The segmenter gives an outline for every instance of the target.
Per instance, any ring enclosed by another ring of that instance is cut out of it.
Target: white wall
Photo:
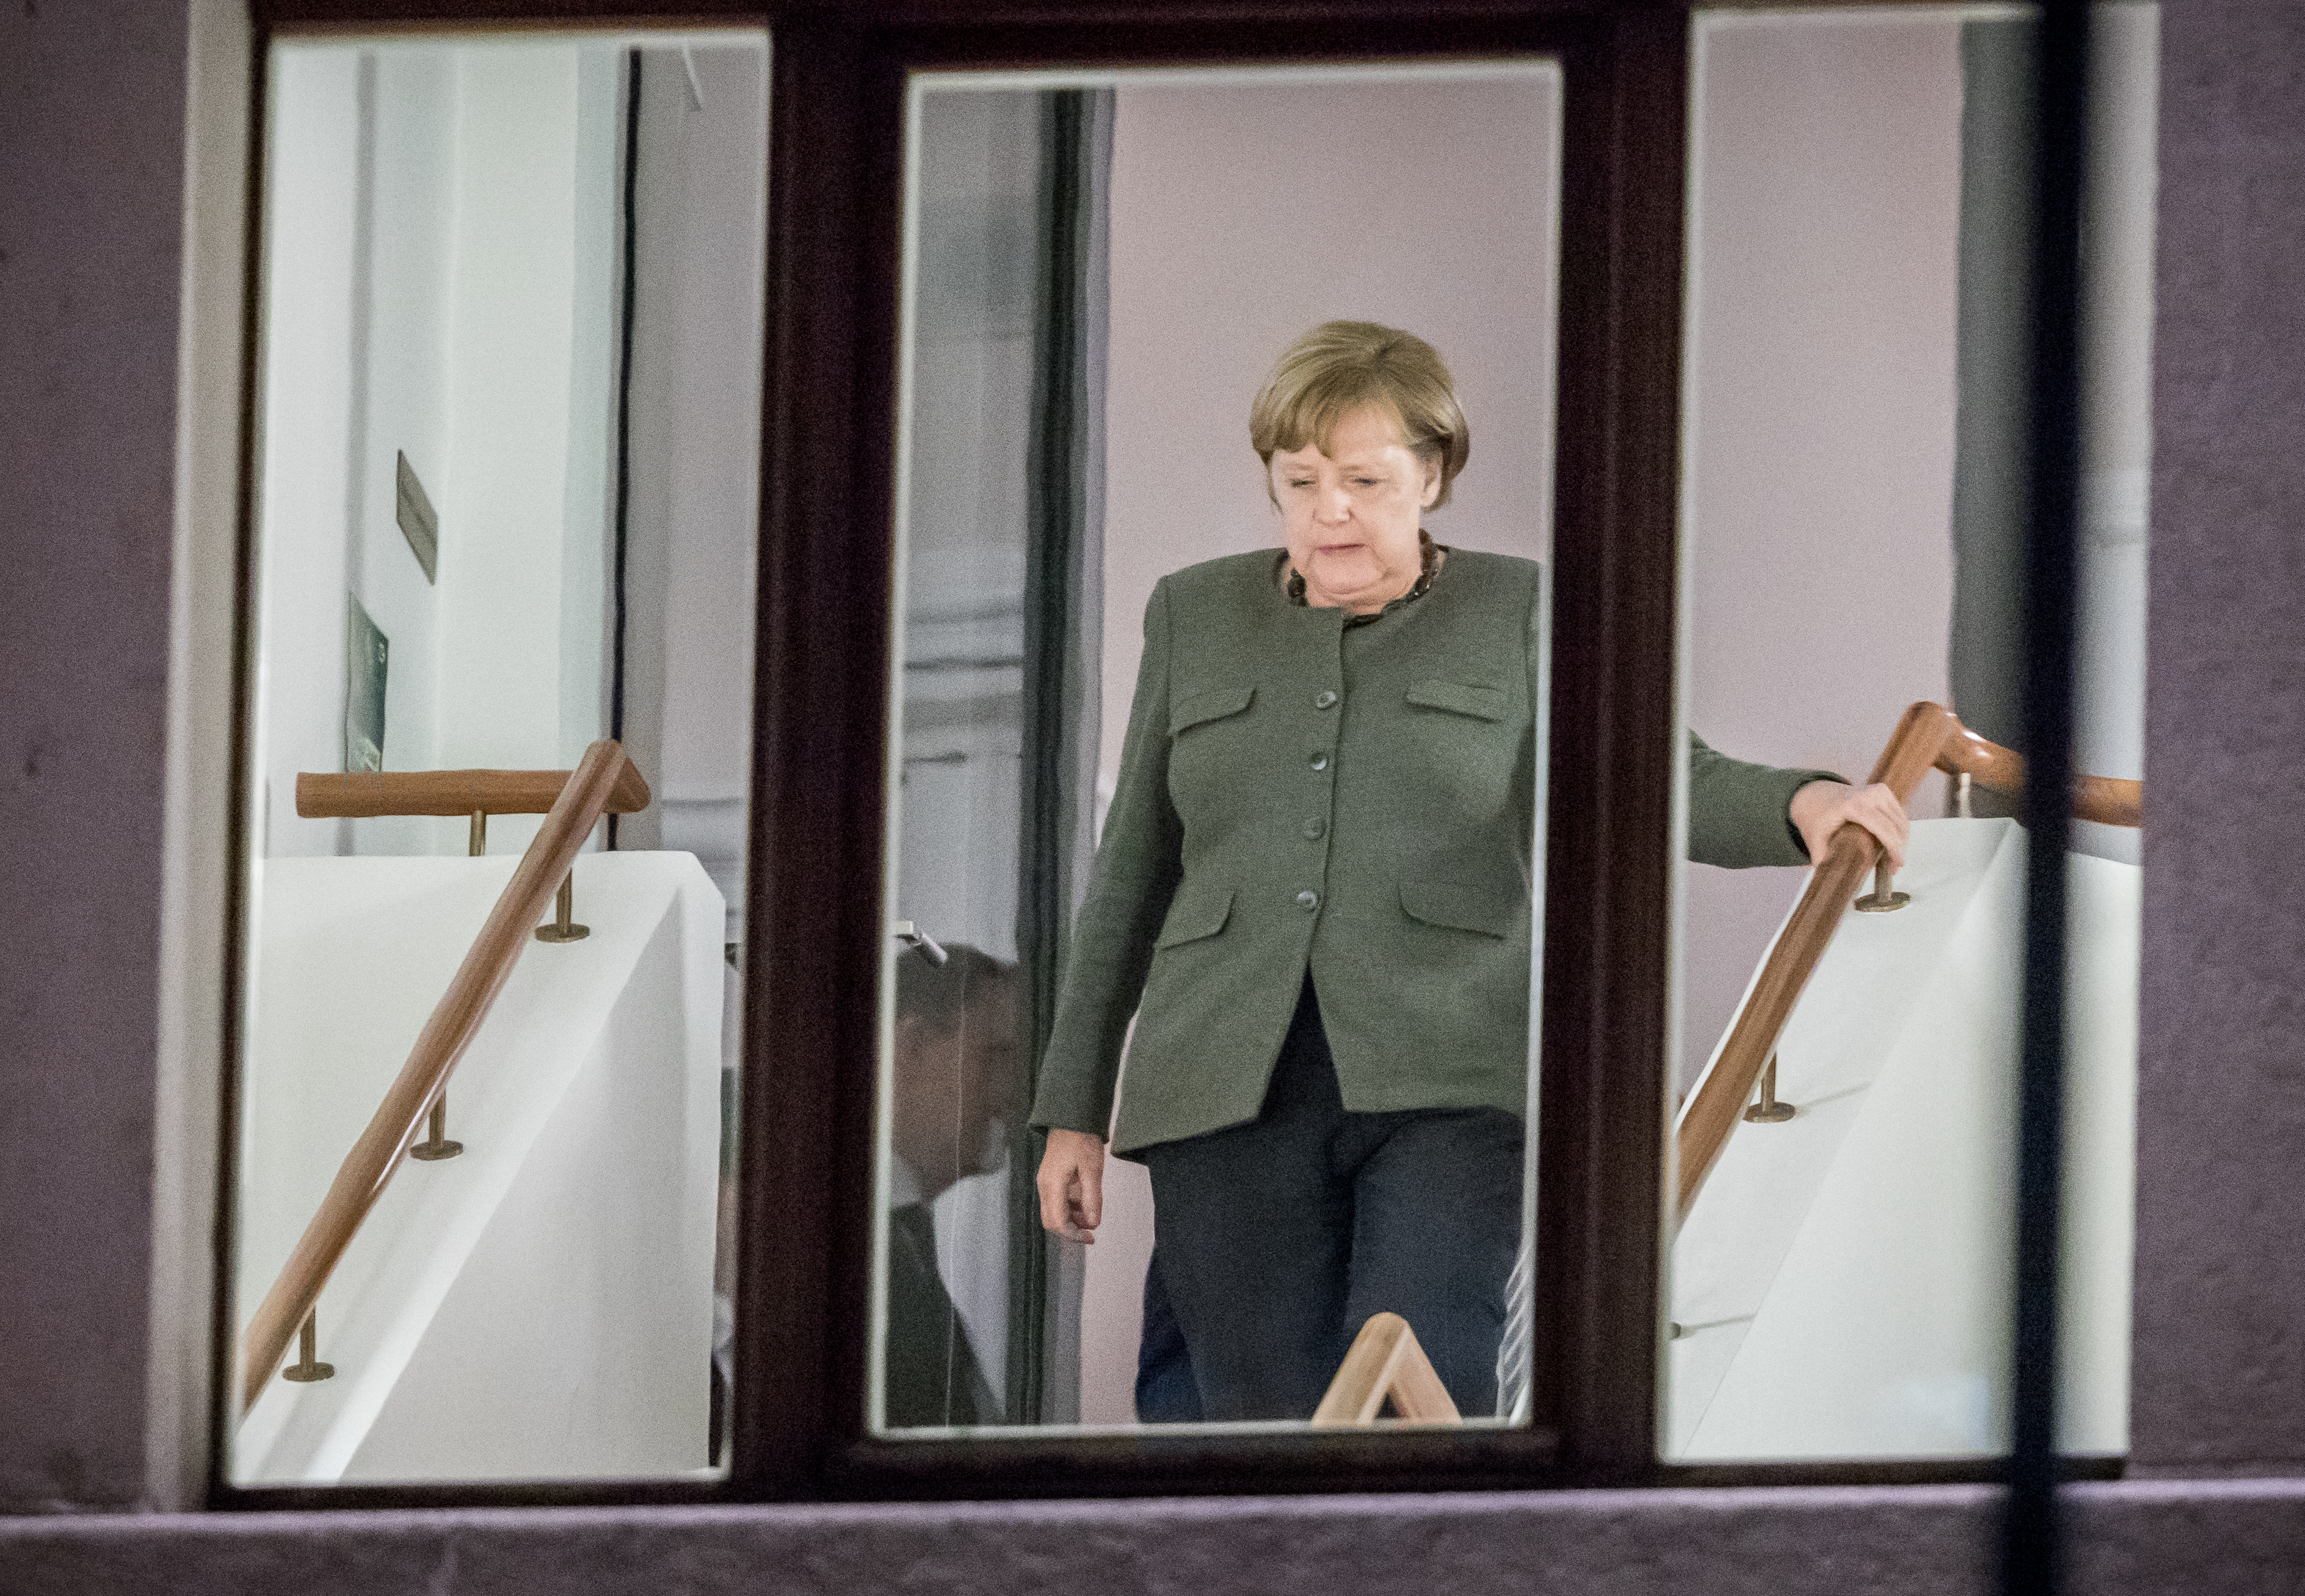
[[[561,581],[559,764],[573,768],[591,742],[608,734],[610,635],[608,593],[612,578],[618,376],[621,364],[620,267],[623,72],[617,50],[600,45],[577,50],[574,175],[570,385],[563,508],[564,549]]]
[[[620,821],[619,847],[671,847],[696,853],[729,901],[730,940],[740,940],[751,717],[753,570],[757,522],[768,61],[761,47],[699,47],[643,51],[640,116],[627,590],[626,744],[657,788],[655,809]]]
[[[1722,751],[1770,764],[1828,768],[1861,782],[1909,701],[1947,699],[1961,97],[1958,18],[1943,12],[1911,18],[1879,13],[1711,15],[1697,24],[1683,496],[1688,623],[1686,695],[1690,723]],[[1682,1081],[1702,1067],[1778,922],[1807,879],[1800,869],[1730,871],[1691,864],[1683,870]],[[1914,800],[1918,813],[1941,801],[1934,780]]]
[[[681,533],[671,550],[670,607],[678,622],[668,637],[664,765],[668,794],[742,801],[749,777],[753,565],[757,516],[765,200],[762,181],[768,89],[766,53],[754,47],[691,52],[706,104],[691,111],[692,136],[672,198],[688,221],[689,274],[676,300],[681,351],[674,400],[677,429],[668,450],[671,522]]]
[[[2157,190],[2158,6],[2150,4],[2101,4],[2093,14],[2092,159],[2085,211],[2085,469],[2075,759],[2079,768],[2090,774],[2141,779],[2143,769],[2147,551],[2148,530],[2156,198]],[[2105,856],[2139,862],[2139,833],[2084,825],[2076,845]]]
[[[462,852],[464,822],[411,819],[302,822],[293,815],[294,774],[341,768],[344,593],[354,593],[389,640],[386,768],[566,767],[602,726],[604,590],[617,342],[614,260],[619,111],[615,45],[527,42],[463,45],[284,46],[276,50],[272,191],[268,201],[259,729],[261,851],[288,853]],[[427,580],[396,522],[396,458],[405,453],[440,515],[438,583]],[[537,822],[505,817],[491,830],[498,850],[523,845]]]
[[[259,658],[254,851],[259,856],[340,853],[339,823],[296,819],[293,785],[297,771],[341,769],[345,594],[348,585],[346,515],[352,430],[353,284],[359,200],[360,59],[353,48],[280,51],[271,76],[276,116],[269,153],[271,224],[267,233],[258,603],[262,651]]]
[[[1141,645],[1143,608],[1159,576],[1200,560],[1278,544],[1277,525],[1246,429],[1249,401],[1274,360],[1301,333],[1328,318],[1367,318],[1407,328],[1433,343],[1450,363],[1471,429],[1472,454],[1450,505],[1427,522],[1440,542],[1542,558],[1550,552],[1558,79],[1539,68],[1507,75],[1280,85],[1270,80],[1123,87],[1118,91],[1112,171],[1101,778],[1107,789],[1117,768]],[[1082,1360],[1084,1422],[1130,1422],[1144,1272],[1151,1244],[1149,1186],[1139,1164],[1108,1161],[1106,1221],[1087,1257]]]
[[[575,47],[479,46],[463,53],[457,98],[456,268],[452,290],[450,385],[456,434],[442,514],[437,758],[442,767],[554,768],[561,753],[560,618],[569,439],[577,90]],[[537,821],[511,816],[492,824],[492,849],[523,846]]]
[[[453,49],[410,48],[361,52],[370,113],[361,166],[367,208],[365,283],[357,285],[359,336],[353,352],[358,462],[351,504],[353,585],[390,644],[386,767],[403,770],[437,768],[439,590],[427,580],[396,520],[396,457],[404,451],[438,509],[445,503],[453,431],[449,380],[452,278],[455,268],[457,58]],[[358,853],[379,854],[438,851],[440,826],[421,818],[366,820],[350,827]]]

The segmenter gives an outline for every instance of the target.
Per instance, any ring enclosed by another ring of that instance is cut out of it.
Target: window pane
[[[1672,1459],[1978,1456],[2007,1448],[2016,1097],[2025,835],[2015,820],[2025,734],[2020,685],[2032,21],[1998,7],[1894,13],[1706,13],[1696,22],[1687,397],[1688,717],[1726,752],[1902,787],[1912,826],[1889,900],[1869,870],[1873,844],[1830,896],[1802,857],[1754,858],[1721,846],[1713,821],[1729,789],[1700,757],[1688,772],[1677,1148],[1681,1215],[1671,1244],[1663,1449]],[[2156,19],[2149,6],[2097,7],[2097,124],[2088,213],[2080,769],[2112,778],[2141,775],[2144,487],[2148,454]],[[2129,826],[2079,825],[2071,864],[2070,1123],[2062,1446],[2084,1454],[2125,1451],[2139,852]],[[1789,824],[1851,789],[1818,786],[1774,802]],[[1834,815],[1808,815],[1821,847]],[[1901,775],[1893,748],[1921,751]]]
[[[1526,1405],[1526,1319],[1506,1320],[1526,1220],[1534,925],[1540,922],[1560,72],[1548,62],[1476,66],[919,75],[910,93],[895,711],[881,1166],[883,1208],[870,1422],[885,1429],[1302,1421],[1312,1416],[1361,1326],[1381,1309],[1403,1314],[1440,1380],[1392,1394],[1391,1412],[1429,1418],[1436,1388],[1472,1422]],[[1093,1247],[1046,1232],[1034,1182],[1050,1142],[1102,1187]],[[1251,401],[1298,339],[1342,319],[1312,362],[1329,386],[1278,406],[1272,475],[1251,439]],[[1449,437],[1479,437],[1461,480]]]
[[[260,413],[238,1089],[234,1362],[227,1477],[242,1484],[701,1475],[718,1468],[727,1394],[729,1201],[749,752],[768,46],[760,33],[482,35],[283,40],[269,59]]]

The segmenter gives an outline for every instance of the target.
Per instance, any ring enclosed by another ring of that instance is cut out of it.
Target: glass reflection
[[[1663,1451],[1677,1459],[1978,1456],[2006,1449],[2015,1083],[2024,836],[2014,821],[2023,743],[2018,638],[2030,21],[1997,7],[1964,11],[1702,15],[1696,22],[1685,505],[1689,565],[1688,716],[1750,749],[1885,778],[1916,813],[1890,882],[1870,875],[1872,845],[1813,870],[1685,874],[1679,1198],[1671,1256]],[[2089,224],[2087,473],[2079,768],[2105,780],[2080,794],[2071,892],[2071,1063],[2063,1447],[2094,1454],[2125,1450],[2141,751],[2155,61],[2150,6],[2098,7]]]
[[[884,1213],[872,1422],[887,1428],[1306,1421],[1353,1422],[1382,1407],[1410,1421],[1488,1420],[1525,1408],[1527,1361],[1506,1326],[1509,1277],[1526,1256],[1533,928],[1540,917],[1558,72],[1534,63],[1474,68],[919,76],[910,98],[897,664],[882,1160]],[[1357,1332],[1382,1312],[1406,1317],[1427,1372],[1386,1390],[1339,1374]]]
[[[728,1228],[749,746],[767,76],[761,34],[458,34],[277,41],[269,60],[261,388],[237,1122],[234,1373],[227,1475],[239,1484],[696,1475],[719,1463],[729,1375]]]

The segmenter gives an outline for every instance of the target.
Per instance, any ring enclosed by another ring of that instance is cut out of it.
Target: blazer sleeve
[[[1799,865],[1807,862],[1807,853],[1788,816],[1790,798],[1799,787],[1813,780],[1845,781],[1844,777],[1827,770],[1776,768],[1734,760],[1714,750],[1692,730],[1689,735],[1688,857],[1693,862],[1730,868]]]
[[[1166,578],[1154,587],[1145,612],[1144,648],[1116,786],[1085,896],[1074,929],[1050,1040],[1042,1057],[1030,1122],[1033,1126],[1108,1133],[1125,1038],[1148,976],[1156,938],[1181,876],[1182,825],[1168,784],[1170,643]]]

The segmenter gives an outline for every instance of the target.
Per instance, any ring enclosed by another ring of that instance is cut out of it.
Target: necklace
[[[1377,618],[1394,604],[1402,604],[1419,598],[1428,590],[1446,555],[1445,546],[1439,546],[1423,528],[1419,529],[1420,573],[1408,591],[1376,612],[1348,616],[1346,624],[1365,624]],[[1301,573],[1296,570],[1284,549],[1279,558],[1278,573],[1284,577],[1284,591],[1290,603],[1302,607],[1310,607],[1306,581]]]

